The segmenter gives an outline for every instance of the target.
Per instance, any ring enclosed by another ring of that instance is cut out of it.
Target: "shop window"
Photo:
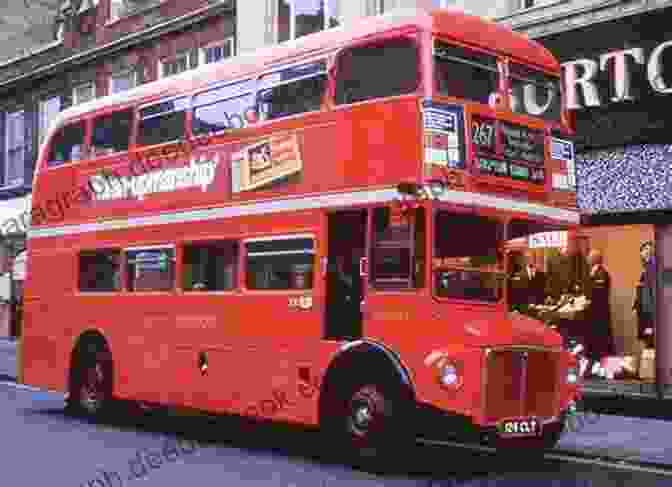
[[[299,37],[339,25],[338,0],[278,0],[278,42],[282,42],[295,39]]]
[[[497,93],[498,89],[498,75],[497,60],[495,56],[468,50],[461,47],[451,45],[436,39],[434,46],[435,77],[437,81],[439,94],[461,98],[485,104],[489,103],[492,94]]]
[[[457,299],[496,302],[501,299],[504,279],[504,271],[502,255],[498,250],[502,242],[504,226],[499,221],[478,216],[440,211],[435,216],[435,232],[433,267],[436,294],[440,297]]]
[[[186,245],[183,252],[183,291],[218,291],[231,290],[237,288],[238,243],[231,241],[214,241],[212,242],[202,242]]]
[[[372,249],[372,255],[371,284],[378,289],[408,289],[424,287],[424,260],[425,224],[424,209],[420,208],[414,212],[393,215],[390,208],[375,208],[374,213],[374,237]]]
[[[270,240],[258,240],[246,242],[246,288],[256,290],[291,290],[312,289],[315,252],[315,244],[313,239],[309,237],[292,237],[290,238],[278,238]]]
[[[131,131],[133,116],[132,110],[126,110],[99,117],[94,121],[91,148],[94,156],[98,157],[113,153],[120,152],[128,150],[129,140]]]
[[[373,99],[407,94],[415,91],[419,83],[417,47],[412,39],[402,38],[346,50],[339,58],[338,73],[335,96],[337,104],[348,104]]]
[[[260,79],[259,104],[260,117],[264,120],[271,120],[301,113],[320,110],[323,96],[326,88],[327,77],[326,70],[326,62],[321,61],[314,63],[290,68],[264,76]]]
[[[83,158],[85,135],[85,124],[83,121],[62,127],[52,139],[48,162],[48,166],[57,166],[66,163],[78,161]]]
[[[164,247],[162,248],[153,248],[131,249],[126,250],[127,264],[128,286],[129,291],[165,291],[173,289],[174,285],[174,247]]]
[[[194,134],[216,133],[225,130],[245,127],[256,119],[254,91],[256,84],[254,80],[245,80],[204,92],[194,97],[194,113],[192,127]]]
[[[121,255],[119,250],[99,250],[83,252],[79,255],[79,290],[82,292],[108,292],[119,291],[121,288]]]
[[[189,97],[183,97],[172,100],[164,101],[140,109],[139,145],[152,145],[181,140],[185,137],[186,110],[189,108]]]

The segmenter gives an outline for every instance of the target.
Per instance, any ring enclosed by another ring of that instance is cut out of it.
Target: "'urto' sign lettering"
[[[663,77],[663,67],[662,58],[665,50],[672,46],[672,41],[667,41],[658,45],[651,51],[647,61],[643,48],[639,47],[602,54],[597,61],[590,59],[581,59],[563,63],[567,108],[571,110],[578,110],[588,107],[600,107],[605,101],[598,90],[596,79],[600,71],[607,71],[611,68],[613,75],[613,96],[607,101],[620,102],[635,99],[631,85],[633,65],[641,65],[645,70],[645,76],[653,92],[665,94],[672,93],[672,83],[668,84]],[[581,103],[578,92],[580,88],[586,105]]]

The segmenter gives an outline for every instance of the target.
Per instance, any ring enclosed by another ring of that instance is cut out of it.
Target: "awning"
[[[4,200],[0,200],[0,235],[4,237],[12,235],[21,235],[26,233],[30,225],[30,219],[32,195],[29,194],[21,197]]]

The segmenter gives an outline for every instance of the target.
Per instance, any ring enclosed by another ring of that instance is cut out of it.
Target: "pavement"
[[[619,414],[608,414],[579,411],[556,447],[559,452],[590,457],[598,457],[672,467],[672,415],[663,414],[670,420],[658,418],[629,416],[636,410],[629,406],[627,415]],[[0,339],[0,381],[16,381],[16,352],[17,342]]]

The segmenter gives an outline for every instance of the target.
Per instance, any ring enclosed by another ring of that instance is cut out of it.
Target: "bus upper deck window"
[[[194,112],[192,126],[193,133],[197,135],[217,133],[226,130],[243,128],[255,122],[256,116],[254,95],[255,80],[245,80],[203,92],[194,97]]]
[[[288,68],[260,77],[260,90],[258,95],[259,111],[263,120],[270,120],[307,112],[320,110],[327,83],[327,70],[325,61],[320,61]]]
[[[186,134],[185,130],[186,122],[186,111],[189,107],[189,97],[182,97],[175,99],[159,102],[150,106],[144,107],[140,110],[140,117],[139,135],[138,145],[154,145],[183,139]]]
[[[488,104],[493,94],[498,91],[498,75],[497,60],[495,56],[473,51],[436,40],[434,46],[435,76],[438,90],[440,94]]]
[[[117,112],[99,117],[94,122],[91,146],[93,156],[101,156],[111,153],[120,152],[128,150],[129,141],[133,116],[132,110],[124,110],[126,111]]]
[[[339,60],[335,97],[337,104],[347,104],[371,99],[401,95],[414,92],[417,88],[419,83],[417,46],[412,39],[402,38],[379,43],[357,47],[347,50],[342,54]]]
[[[51,167],[60,165],[65,163],[82,160],[84,154],[85,124],[84,121],[68,125],[60,129],[53,138],[51,144],[51,148],[49,153],[48,164]]]

